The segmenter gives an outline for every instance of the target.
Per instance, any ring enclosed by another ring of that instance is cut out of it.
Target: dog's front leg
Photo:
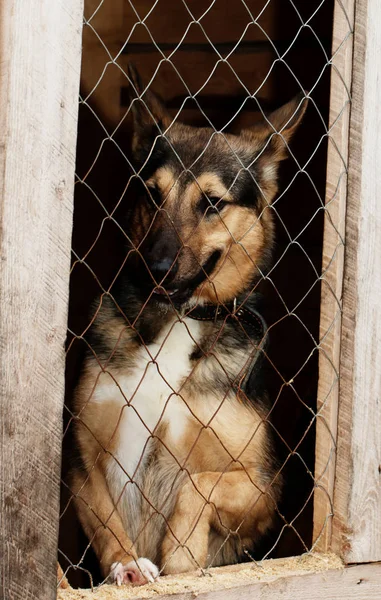
[[[192,481],[188,481],[180,490],[173,513],[168,523],[167,532],[162,545],[162,566],[165,574],[187,572],[204,566],[207,557],[209,532],[212,519],[213,507],[205,498],[201,488],[200,475],[207,475],[207,473],[192,475]]]
[[[258,478],[258,474],[255,469],[221,472],[205,472],[192,475],[192,480],[187,482],[180,490],[174,510],[168,524],[168,530],[162,545],[162,561],[164,574],[184,572],[207,566],[208,560],[214,557],[208,557],[208,539],[211,526],[227,535],[231,532],[239,531],[243,523],[249,519],[252,526],[253,536],[256,528],[259,532],[265,531],[272,521],[273,503],[269,498],[255,483]]]
[[[120,516],[110,496],[106,481],[100,468],[96,466],[90,472],[76,471],[72,477],[72,483],[76,508],[83,528],[91,543],[99,560],[103,575],[120,585],[125,584],[141,585],[153,581],[159,574],[157,567],[147,558],[138,557],[132,543],[125,532]]]

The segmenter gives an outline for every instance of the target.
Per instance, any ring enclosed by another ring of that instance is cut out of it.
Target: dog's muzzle
[[[173,302],[177,304],[182,304],[188,301],[195,291],[213,272],[221,256],[221,250],[215,250],[200,268],[196,275],[189,279],[178,279],[167,276],[171,274],[171,270],[154,289],[154,293],[159,301],[168,302]]]

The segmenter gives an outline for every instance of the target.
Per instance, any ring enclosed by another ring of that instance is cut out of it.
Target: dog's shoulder
[[[90,325],[84,335],[87,346],[87,353],[85,361],[91,363],[95,360],[101,363],[107,362],[113,365],[130,353],[134,345],[136,345],[136,333],[132,324],[116,301],[113,296],[105,294],[93,303],[91,314]]]

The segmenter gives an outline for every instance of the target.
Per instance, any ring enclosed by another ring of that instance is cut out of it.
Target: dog
[[[75,394],[75,438],[80,459],[72,472],[71,483],[75,504],[82,526],[98,557],[104,577],[118,584],[140,585],[152,581],[160,575],[240,562],[272,528],[283,483],[268,422],[269,405],[262,374],[267,335],[265,323],[256,308],[256,288],[270,262],[275,235],[271,203],[276,194],[279,162],[287,157],[287,144],[301,122],[308,101],[303,93],[250,128],[234,135],[172,122],[161,98],[143,86],[137,72],[130,67],[133,129],[132,154],[138,186],[131,201],[126,202],[124,228],[128,241],[126,259],[112,288],[98,302],[87,337],[89,348]]]

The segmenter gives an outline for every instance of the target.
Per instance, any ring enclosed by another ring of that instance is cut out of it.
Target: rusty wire
[[[294,318],[308,335],[314,347],[302,363],[295,365],[294,375],[290,378],[283,375],[267,351],[262,347],[266,360],[281,383],[268,413],[264,418],[287,449],[288,455],[275,474],[273,479],[263,491],[247,471],[246,474],[254,488],[260,492],[255,503],[259,501],[263,494],[276,504],[271,495],[271,486],[276,478],[283,473],[285,467],[290,458],[295,456],[300,460],[313,483],[312,487],[299,511],[289,521],[283,514],[279,507],[274,507],[282,523],[281,527],[272,546],[260,559],[266,559],[276,547],[285,530],[290,528],[300,541],[304,552],[309,552],[315,548],[332,514],[332,510],[327,514],[323,530],[316,535],[311,544],[307,544],[301,536],[295,523],[313,497],[314,489],[321,484],[306,462],[300,449],[306,437],[315,426],[320,416],[300,394],[294,385],[294,381],[315,353],[325,353],[322,343],[329,330],[316,338],[296,312],[298,308],[308,296],[315,285],[319,285],[324,280],[325,272],[318,271],[300,239],[316,216],[323,211],[325,219],[329,220],[337,235],[337,244],[326,268],[327,272],[335,259],[336,251],[345,244],[338,228],[338,224],[334,223],[327,208],[335,199],[342,179],[346,174],[346,167],[343,150],[334,145],[344,167],[338,177],[337,186],[333,196],[327,199],[322,197],[314,180],[307,169],[322,144],[331,139],[331,131],[341,117],[350,99],[349,91],[347,99],[335,121],[328,127],[319,105],[314,99],[313,94],[326,70],[334,69],[344,85],[343,77],[332,63],[334,56],[328,55],[313,26],[313,19],[327,0],[316,1],[316,8],[305,21],[292,0],[287,0],[300,19],[300,27],[286,50],[281,53],[261,25],[260,18],[272,0],[267,0],[260,11],[254,14],[245,1],[239,0],[247,11],[247,23],[239,39],[234,40],[233,48],[224,57],[208,35],[201,20],[214,8],[217,0],[211,0],[206,10],[199,18],[195,18],[186,0],[179,0],[189,15],[189,24],[173,50],[166,54],[160,47],[160,43],[155,40],[146,22],[157,6],[160,0],[152,1],[152,7],[143,19],[139,16],[139,0],[126,0],[134,13],[136,19],[131,23],[129,34],[114,56],[97,31],[93,23],[106,0],[101,0],[92,13],[84,16],[84,28],[91,30],[104,50],[107,57],[102,74],[92,89],[87,91],[86,95],[81,95],[79,102],[89,110],[102,130],[104,136],[92,162],[83,176],[76,174],[76,185],[87,189],[104,214],[97,234],[85,252],[79,255],[73,247],[72,273],[82,264],[92,276],[99,290],[99,299],[95,312],[80,332],[69,328],[68,355],[76,343],[84,343],[93,356],[99,367],[99,372],[83,410],[91,400],[101,375],[106,373],[113,380],[125,402],[114,430],[107,444],[103,445],[100,440],[96,440],[100,448],[97,458],[91,468],[82,486],[86,484],[102,453],[108,454],[115,460],[126,476],[126,481],[121,490],[113,511],[105,522],[100,521],[99,528],[106,527],[114,512],[118,510],[118,505],[128,485],[135,485],[144,499],[152,510],[150,519],[156,514],[161,514],[170,529],[169,521],[151,502],[135,479],[142,462],[145,451],[151,441],[155,439],[162,444],[178,466],[178,476],[185,471],[190,481],[204,501],[204,508],[209,504],[213,504],[211,496],[216,487],[233,462],[238,463],[245,469],[241,456],[256,434],[255,430],[238,456],[232,456],[221,440],[219,442],[232,461],[220,473],[208,495],[204,495],[195,485],[190,472],[185,466],[205,427],[218,438],[213,428],[213,420],[223,404],[227,401],[228,390],[223,396],[216,410],[207,422],[201,422],[182,395],[182,389],[188,378],[183,383],[179,389],[174,389],[160,371],[160,365],[156,359],[178,321],[173,322],[155,355],[152,353],[135,327],[137,321],[144,312],[153,292],[142,305],[134,321],[130,322],[112,294],[112,289],[131,253],[137,251],[144,262],[144,258],[140,250],[144,237],[137,248],[133,245],[127,233],[114,214],[122,203],[134,179],[139,179],[145,186],[148,194],[151,194],[140,174],[144,165],[136,172],[129,157],[117,142],[115,138],[129,116],[131,109],[131,104],[110,133],[92,105],[92,97],[110,66],[119,69],[127,84],[133,85],[119,61],[138,26],[145,28],[152,44],[161,57],[156,69],[150,79],[145,79],[145,89],[149,88],[159,72],[163,62],[170,63],[174,71],[186,90],[186,95],[172,122],[177,120],[187,100],[192,99],[201,115],[214,130],[209,142],[210,144],[214,135],[221,134],[233,153],[225,132],[231,123],[244,107],[248,98],[253,99],[264,120],[274,129],[267,117],[258,96],[262,88],[271,76],[276,63],[281,63],[291,74],[300,90],[304,91],[303,86],[287,63],[287,56],[302,29],[309,29],[316,40],[325,56],[325,63],[314,85],[309,91],[308,96],[324,127],[324,133],[318,141],[312,154],[301,164],[285,140],[290,159],[297,166],[297,172],[286,187],[280,190],[271,206],[268,201],[265,210],[269,209],[273,211],[288,240],[278,258],[266,273],[259,272],[261,281],[266,281],[271,287],[285,310],[285,314],[270,323],[264,337],[269,336],[285,319]],[[199,102],[198,97],[213,76],[220,63],[224,63],[229,67],[245,94],[245,100],[234,115],[229,119],[223,127],[217,130]],[[271,46],[275,57],[270,69],[262,83],[255,92],[251,93],[238,74],[228,61],[242,41],[249,27],[254,25],[259,29]],[[192,25],[197,25],[216,54],[216,61],[213,69],[207,76],[202,86],[194,93],[190,92],[189,82],[185,81],[172,59],[183,43]],[[200,424],[200,430],[187,455],[183,465],[162,439],[157,436],[156,431],[163,418],[173,394],[182,400],[189,412]],[[111,211],[107,207],[88,182],[93,171],[97,169],[98,160],[106,143],[111,141],[123,158],[131,174],[119,198]],[[123,334],[128,329],[133,329],[147,353],[149,359],[133,394],[127,397],[109,365],[121,341]],[[291,246],[297,246],[307,260],[315,275],[315,281],[291,308],[278,289],[273,275]],[[297,235],[291,235],[277,208],[279,202],[292,186],[300,173],[306,176],[320,205]],[[147,431],[147,437],[139,460],[133,473],[127,473],[110,448],[126,407],[131,407]],[[95,268],[89,264],[88,258],[98,243],[103,233],[107,221],[116,226],[131,248],[125,255],[107,288],[102,282]],[[125,327],[120,331],[118,339],[106,362],[100,360],[85,336],[98,317],[105,297],[110,298],[125,321]],[[301,404],[310,414],[310,420],[296,445],[292,448],[270,419],[284,388],[289,388]],[[133,405],[133,400],[143,382],[147,369],[154,364],[167,386],[169,391],[155,428],[151,431],[141,416],[137,407]],[[96,534],[96,532],[84,548],[79,561],[75,562],[60,549],[60,555],[65,562],[65,574],[69,573],[71,568],[83,570],[88,574],[91,587],[93,586],[91,574],[82,564]],[[348,27],[336,53],[344,46],[351,43],[352,33],[351,24],[341,0],[335,0],[336,10],[341,10],[347,21]],[[67,403],[66,408],[67,416],[64,437],[68,435],[74,421],[81,419],[81,413],[74,413],[71,406]],[[189,379],[205,355],[192,334],[184,320],[187,315],[177,312],[178,320],[184,323],[193,342],[201,352],[202,356],[196,361],[189,375]],[[253,505],[249,505],[237,529],[233,533],[224,525],[219,515],[220,526],[226,529],[225,543],[232,534],[239,536],[239,531]],[[61,517],[65,515],[73,499],[73,495],[67,480],[63,480],[63,486],[66,490],[68,499],[63,507]],[[179,178],[186,171],[198,185],[196,178],[192,171],[192,165],[186,168],[172,146],[172,149],[184,169]],[[233,388],[234,382],[217,356],[213,355]],[[338,373],[329,356],[325,355],[335,375],[332,386],[337,385]],[[241,325],[242,330],[255,352],[259,349]],[[152,153],[157,139],[166,135],[166,130],[161,130],[158,124],[158,133],[151,150]],[[254,177],[238,156],[235,155],[241,166],[237,176],[242,170],[249,172],[254,181]],[[337,313],[330,327],[332,328],[336,319],[340,317],[340,299],[336,297],[337,305]],[[198,523],[195,523],[185,541],[177,540],[178,544],[186,544]],[[252,263],[254,269],[260,270],[242,244],[241,245]],[[252,356],[250,353],[242,370],[243,373],[251,362]],[[335,448],[335,433],[330,431],[332,439],[332,454]],[[229,232],[232,244],[241,243]],[[144,101],[144,90],[142,94],[135,90],[140,101]],[[223,322],[214,343],[216,344],[223,330]],[[148,523],[143,523],[138,532],[139,537]],[[329,397],[330,390],[322,401],[323,408]],[[244,394],[239,383],[237,393]],[[163,204],[158,209],[165,211],[165,198]],[[253,560],[249,550],[245,550],[247,556]],[[208,357],[213,353],[213,347],[208,350]],[[196,227],[200,226],[201,222],[205,217],[206,211]],[[329,497],[329,492],[325,490],[331,505],[333,500]],[[254,292],[258,284],[255,284],[249,295]],[[91,56],[84,56],[84,60],[91,60]],[[146,105],[147,110],[153,118],[150,108]],[[96,439],[94,432],[88,432]],[[152,222],[147,231],[146,236],[152,226]],[[124,548],[125,552],[129,553],[129,548]],[[212,565],[214,557],[209,557]],[[176,478],[171,487],[170,494],[175,482]]]

